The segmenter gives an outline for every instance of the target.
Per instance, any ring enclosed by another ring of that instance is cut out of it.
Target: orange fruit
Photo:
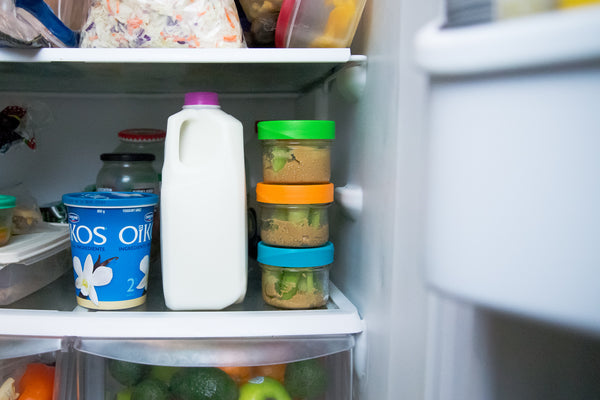
[[[286,369],[286,364],[274,364],[270,365],[265,365],[257,366],[253,367],[252,372],[253,377],[256,376],[267,376],[273,378],[277,380],[281,383],[283,383]]]
[[[242,366],[232,366],[228,367],[217,367],[225,372],[235,381],[238,386],[246,382],[253,377],[252,374],[252,367]]]

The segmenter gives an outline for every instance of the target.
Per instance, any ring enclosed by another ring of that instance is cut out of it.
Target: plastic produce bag
[[[62,22],[54,13],[52,9],[42,0],[0,0],[0,46],[25,48],[32,47],[76,47],[78,40],[77,35],[66,26]]]
[[[14,0],[0,0],[0,47],[10,47],[25,48],[32,47],[36,48],[49,46],[48,41],[35,29],[28,23],[17,16]]]
[[[134,48],[163,47],[186,48],[232,48],[245,47],[241,26],[234,0],[93,0],[90,9],[87,20],[82,30],[80,47],[101,47],[108,48],[119,47]]]

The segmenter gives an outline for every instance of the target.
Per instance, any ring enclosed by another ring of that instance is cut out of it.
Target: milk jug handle
[[[166,160],[171,160],[175,165],[180,166],[182,165],[180,155],[180,147],[181,129],[184,123],[190,119],[186,117],[181,117],[179,118],[169,118],[167,125],[167,133],[165,143],[165,152],[164,156]]]

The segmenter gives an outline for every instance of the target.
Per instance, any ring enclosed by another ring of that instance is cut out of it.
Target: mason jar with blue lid
[[[261,267],[262,273],[262,293],[264,301],[268,304],[279,308],[292,309],[310,309],[325,306],[329,297],[329,271],[334,259],[334,245],[329,241],[324,246],[309,248],[287,248],[270,246],[259,241],[257,259]]]
[[[158,201],[157,194],[138,192],[81,192],[63,195],[63,202],[67,208],[76,291],[77,303],[85,308],[111,310],[130,308],[138,306],[145,302],[148,285],[152,231],[154,220],[154,208]]]

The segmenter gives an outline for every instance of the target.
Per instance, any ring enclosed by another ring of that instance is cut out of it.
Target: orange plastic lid
[[[256,189],[257,201],[262,203],[279,204],[323,204],[333,202],[334,196],[334,188],[333,183],[308,185],[287,185],[273,184],[257,183]]]

